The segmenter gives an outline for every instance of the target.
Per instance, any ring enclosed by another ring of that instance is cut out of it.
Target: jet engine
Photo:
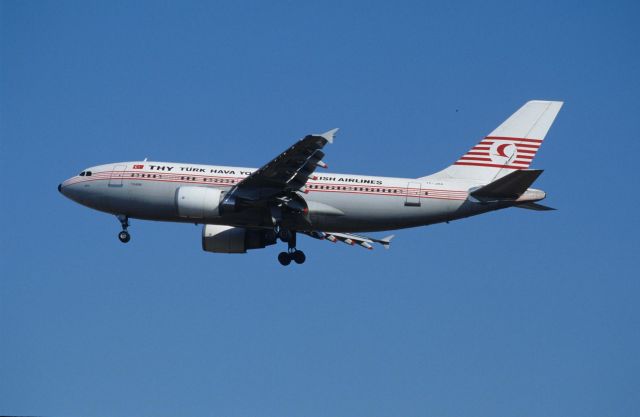
[[[176,204],[179,216],[188,219],[203,219],[216,217],[220,217],[220,203],[223,197],[224,192],[216,188],[192,186],[182,186],[177,189],[176,194]]]
[[[247,250],[254,249],[260,249],[276,243],[276,235],[274,231],[270,230],[259,230],[220,225],[203,225],[202,245],[203,251],[219,253],[246,253]]]

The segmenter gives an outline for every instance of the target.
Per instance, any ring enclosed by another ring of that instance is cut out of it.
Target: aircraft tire
[[[123,243],[126,243],[130,241],[130,234],[126,231],[121,231],[118,235],[119,240]]]
[[[297,250],[294,252],[293,252],[291,256],[296,263],[299,264],[303,264],[305,261],[306,260],[306,256],[303,251]]]
[[[291,256],[286,252],[281,252],[278,256],[278,261],[279,261],[281,265],[286,266],[290,264],[292,259],[291,260]]]

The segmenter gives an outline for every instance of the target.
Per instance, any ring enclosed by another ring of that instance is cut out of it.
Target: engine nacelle
[[[198,220],[220,216],[220,204],[223,194],[220,189],[208,187],[188,186],[180,186],[176,192],[176,203],[179,217]]]
[[[219,253],[246,253],[247,250],[254,249],[260,249],[276,243],[276,236],[274,231],[270,230],[255,230],[229,226],[219,225],[203,225],[202,245],[203,251]]]

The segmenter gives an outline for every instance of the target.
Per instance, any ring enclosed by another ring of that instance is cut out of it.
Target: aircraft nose
[[[60,183],[58,186],[58,191],[61,192],[62,188],[62,184]]]

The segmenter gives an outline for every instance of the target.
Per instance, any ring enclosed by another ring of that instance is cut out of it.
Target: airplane
[[[218,253],[242,253],[276,244],[278,240],[287,244],[287,249],[277,256],[282,265],[305,263],[306,256],[297,246],[297,235],[373,249],[375,243],[388,248],[393,237],[375,238],[361,234],[421,226],[450,221],[511,207],[542,211],[554,209],[537,203],[546,197],[546,192],[530,187],[543,171],[528,168],[564,102],[533,100],[526,103],[498,127],[447,168],[433,174],[418,178],[404,178],[322,173],[317,172],[317,168],[326,168],[324,146],[333,142],[338,128],[319,134],[307,135],[259,169],[250,168],[167,162],[141,161],[111,163],[88,168],[58,185],[58,191],[73,201],[96,210],[116,215],[122,228],[118,236],[122,243],[130,242],[129,219],[138,219],[202,224],[202,247],[204,251]]]

